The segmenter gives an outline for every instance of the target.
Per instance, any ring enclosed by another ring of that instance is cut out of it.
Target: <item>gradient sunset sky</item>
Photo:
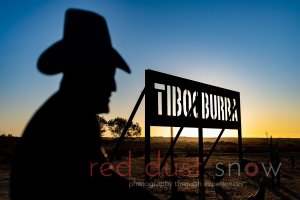
[[[112,95],[109,114],[103,115],[107,120],[118,116],[128,118],[144,85],[144,69],[151,69],[197,81],[241,92],[242,131],[244,137],[265,137],[266,130],[274,137],[300,137],[300,0],[243,0],[234,1],[200,0],[196,1],[178,0],[129,0],[125,1],[105,0],[53,0],[49,1],[9,0],[0,2],[0,133],[7,133],[20,136],[26,125],[34,113],[59,87],[61,75],[47,76],[40,74],[36,67],[37,59],[41,52],[55,42],[62,38],[65,11],[69,8],[79,8],[94,11],[104,16],[108,24],[113,45],[128,63],[132,71],[130,75],[118,70],[116,75],[117,87],[117,92]],[[144,126],[144,101],[134,120]],[[161,135],[168,136],[169,129],[159,129],[153,128],[152,135]],[[217,130],[205,130],[205,136],[211,137],[216,135]],[[189,129],[184,132],[184,136],[194,136],[195,130]],[[227,131],[226,136],[235,136],[235,132]]]

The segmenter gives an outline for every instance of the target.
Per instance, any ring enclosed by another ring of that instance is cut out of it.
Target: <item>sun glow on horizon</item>
[[[171,127],[162,127],[152,126],[150,130],[151,132],[151,136],[154,137],[171,137]],[[198,132],[198,128],[184,128],[180,136],[185,137],[198,137],[199,133]],[[203,131],[203,137],[218,137],[218,136],[222,129],[211,129],[205,128]],[[228,129],[223,132],[222,137],[237,137],[237,130]],[[177,133],[180,128],[178,127],[174,127],[173,130],[173,137],[175,137]]]

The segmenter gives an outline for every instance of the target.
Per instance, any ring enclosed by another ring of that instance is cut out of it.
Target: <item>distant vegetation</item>
[[[9,164],[14,154],[15,149],[19,140],[19,137],[14,137],[10,134],[1,134],[0,137],[0,164]]]
[[[8,134],[2,133],[4,134],[0,134],[0,137],[13,137],[13,135],[12,134]]]
[[[108,131],[112,136],[116,138],[120,137],[128,121],[128,120],[124,118],[118,117],[115,118],[107,121],[104,117],[100,116],[98,116],[98,120],[100,127],[100,135],[103,136],[105,132],[107,132]],[[133,138],[140,137],[141,133],[141,129],[142,130],[139,124],[140,123],[137,123],[131,122],[127,131],[125,135],[125,138]]]

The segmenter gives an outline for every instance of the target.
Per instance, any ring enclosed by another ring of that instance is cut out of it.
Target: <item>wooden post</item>
[[[278,189],[280,186],[281,181],[280,176],[280,168],[278,167],[281,167],[280,160],[279,149],[278,142],[276,142],[275,145],[275,166],[276,168],[274,169],[278,170],[277,174],[276,175],[276,185]]]
[[[242,132],[241,117],[241,107],[239,107],[237,108],[238,116],[239,125],[238,132],[238,144],[239,158],[239,162],[242,167],[244,167],[243,164],[243,152],[242,137]],[[238,105],[240,105],[240,97],[238,100]]]
[[[177,184],[176,185],[177,181],[177,177],[178,176],[174,175],[171,177],[172,187],[171,185],[172,196],[175,196],[178,191]],[[175,169],[174,158],[174,148],[172,148],[171,151],[171,174],[176,174],[175,173]],[[172,144],[173,140],[173,127],[171,127],[171,136],[170,141],[171,143],[169,144]]]
[[[199,148],[198,152],[199,160],[199,169],[198,167],[199,173],[199,199],[204,200],[205,200],[205,194],[204,177],[204,161],[203,157],[204,155],[203,148],[203,130],[202,128],[198,128],[198,138]]]
[[[120,137],[117,142],[115,149],[114,149],[112,154],[110,158],[110,162],[113,162],[115,157],[116,156],[121,145],[129,128],[130,124],[131,124],[134,117],[138,109],[143,98],[145,94],[145,88],[144,88],[139,97],[137,102],[136,103],[132,112],[123,130]]]
[[[274,150],[272,137],[270,137],[270,162],[273,167],[274,167]],[[274,173],[271,173],[271,184],[274,189],[275,183],[275,178]]]
[[[147,166],[150,162],[150,127],[146,121],[145,123],[145,170],[144,168],[145,172],[145,182],[149,182],[150,181],[150,177],[149,175],[146,170],[149,172],[150,172],[150,167],[149,165],[148,169],[147,168]]]
[[[150,162],[150,152],[151,154],[150,147],[150,127],[149,116],[148,109],[145,109],[145,153],[144,168],[145,182],[149,182],[150,181],[150,177],[147,171],[150,172],[150,165],[148,169],[147,168],[147,166]],[[149,96],[149,89],[147,85],[148,80],[149,81],[147,76],[145,76],[145,108],[146,108],[150,107],[150,103],[147,97],[148,94]]]
[[[239,158],[239,162],[242,167],[243,165],[243,150],[242,139],[242,135],[241,126],[238,130],[238,144]]]

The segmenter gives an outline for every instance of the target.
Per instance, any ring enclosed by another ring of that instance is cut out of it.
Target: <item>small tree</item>
[[[123,118],[118,117],[113,119],[112,119],[107,122],[107,125],[109,130],[113,136],[114,137],[120,137],[127,123],[127,120]],[[127,138],[139,137],[141,134],[141,128],[139,124],[140,123],[132,123],[132,121],[125,136]]]
[[[97,115],[97,119],[100,127],[100,136],[104,136],[103,135],[107,130],[107,122],[103,116],[101,116]]]

